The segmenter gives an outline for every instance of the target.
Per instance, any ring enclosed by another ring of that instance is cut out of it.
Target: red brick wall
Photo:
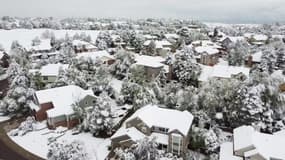
[[[54,129],[59,126],[66,127],[69,129],[73,128],[74,127],[79,124],[79,120],[77,119],[72,119],[74,120],[70,120],[68,124],[67,121],[63,121],[57,122],[53,125],[55,126],[51,126],[49,125],[50,130],[51,129]]]
[[[42,121],[47,119],[47,115],[46,111],[50,109],[54,108],[52,103],[50,102],[48,103],[44,103],[40,105],[40,110],[38,111],[37,112],[35,116],[36,116],[36,120],[38,121]]]

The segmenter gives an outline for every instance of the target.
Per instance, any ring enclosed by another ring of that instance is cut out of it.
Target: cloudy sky
[[[181,18],[186,19],[190,18],[196,20],[218,22],[237,23],[260,23],[281,21],[285,22],[285,0],[99,0],[23,0],[0,0],[1,3],[0,8],[0,16],[8,15],[13,16],[31,17],[40,16],[52,16],[61,18],[66,17],[107,17],[141,18]]]

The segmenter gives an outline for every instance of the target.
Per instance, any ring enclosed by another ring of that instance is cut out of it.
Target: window
[[[179,155],[181,151],[182,143],[182,136],[178,134],[172,134],[172,145],[171,143],[172,147],[172,153]]]
[[[43,80],[48,80],[48,77],[47,76],[43,76]]]
[[[153,126],[152,129],[153,132],[164,133],[162,134],[167,134],[169,129],[161,127]]]

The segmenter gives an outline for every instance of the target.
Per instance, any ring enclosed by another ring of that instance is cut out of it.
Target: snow
[[[154,126],[158,126],[166,128],[170,129],[169,130],[168,132],[170,132],[177,129],[177,130],[181,132],[182,134],[187,135],[189,130],[190,130],[193,119],[193,115],[187,111],[181,111],[169,109],[161,108],[155,105],[148,105],[144,107],[143,107],[135,112],[126,122],[138,117],[139,118],[148,126],[150,127]],[[176,118],[174,119],[171,118]]]
[[[246,34],[245,32],[244,37],[248,38],[252,38],[256,41],[266,41],[268,38],[268,36],[261,34],[247,33]]]
[[[8,116],[1,116],[0,114],[0,122],[3,122],[9,120],[11,118]]]
[[[156,133],[154,131],[150,136],[152,140],[152,138],[156,138],[156,142],[162,144],[168,145],[169,143],[168,142],[169,136],[166,134]]]
[[[210,66],[201,65],[202,69],[202,71],[198,79],[199,81],[203,82],[207,81],[211,78],[230,78],[234,75],[236,75],[240,73],[242,73],[247,77],[249,77],[249,73],[250,69],[245,67],[231,66],[220,65]]]
[[[223,37],[223,38],[219,40],[221,42],[228,38],[233,42],[236,43],[237,41],[241,41],[245,40],[245,37],[241,36],[225,36],[227,37]]]
[[[98,48],[94,45],[88,42],[83,41],[79,40],[73,40],[72,43],[73,46],[83,47],[83,46],[87,49],[95,49]]]
[[[136,54],[135,57],[136,63],[134,63],[138,65],[145,66],[155,68],[163,67],[164,66],[163,62],[166,60],[162,57],[158,56],[154,56],[140,55]]]
[[[81,88],[77,86],[73,85],[69,85],[69,86],[60,87],[38,91],[36,91],[36,96],[40,104],[52,102],[54,108],[47,111],[48,116],[51,117],[55,117],[61,115],[66,115],[73,114],[74,112],[72,108],[72,104],[73,104],[84,98],[85,96],[89,95],[93,96],[93,94],[92,90],[84,90]]]
[[[5,55],[3,51],[0,51],[0,59],[2,59],[4,55]]]
[[[59,71],[60,69],[64,69],[64,70],[68,68],[69,65],[67,64],[63,64],[57,63],[59,64],[48,64],[44,66],[41,66],[43,67],[39,70],[32,70],[32,72],[39,71],[40,74],[41,72],[41,76],[58,76]]]
[[[199,47],[195,47],[195,51],[198,53],[202,54],[205,53],[211,55],[218,54],[219,52],[219,50],[211,47],[209,46],[197,46]]]
[[[169,34],[171,33],[163,35],[167,38],[165,39],[179,39],[180,36],[176,34]]]
[[[59,131],[59,129],[55,130],[50,130],[46,128],[42,130],[30,132],[23,136],[18,136],[10,137],[13,141],[30,152],[40,157],[45,159],[47,158],[48,148],[48,138],[52,137],[56,137],[62,135],[62,132]],[[94,160],[95,159],[100,160],[104,160],[107,156],[109,152],[107,147],[112,144],[111,143],[110,139],[105,139],[93,137],[90,133],[81,133],[77,135],[72,135],[72,131],[71,130],[67,130],[65,134],[57,139],[59,140],[57,141],[65,141],[70,142],[74,140],[77,140],[83,142],[85,146],[90,160]]]
[[[37,51],[44,50],[49,50],[53,47],[50,45],[50,40],[48,39],[44,39],[46,40],[41,40],[40,44],[35,46],[29,45],[31,46],[26,46],[26,49],[30,51],[33,50]]]
[[[261,58],[263,53],[261,52],[263,51],[258,51],[260,52],[257,52],[251,55],[252,57],[252,61],[255,62],[261,62]]]
[[[78,58],[89,59],[89,58],[92,59],[94,61],[99,58],[100,59],[105,59],[103,58],[110,59],[115,59],[114,56],[111,55],[105,50],[101,51],[91,52],[83,52],[77,55],[76,58],[80,59]]]
[[[110,85],[114,88],[117,93],[120,93],[122,86],[123,81],[122,83],[122,81],[115,78],[113,78],[110,83]]]
[[[267,159],[273,158],[280,159],[285,159],[285,153],[283,148],[285,143],[285,136],[281,134],[278,134],[274,135],[262,133],[255,131],[253,127],[249,126],[241,126],[241,127],[234,129],[234,148],[235,150],[239,150],[252,146],[254,147],[254,149],[246,152],[244,154],[249,156],[254,153],[258,153],[263,156]]]
[[[165,48],[165,47],[173,45],[168,41],[166,40],[162,40],[160,41],[154,41],[156,48],[159,49]],[[146,46],[148,46],[151,42],[151,40],[146,40],[148,41],[145,41],[143,45]]]
[[[126,135],[132,140],[135,142],[140,140],[144,138],[145,136],[145,135],[134,127],[128,128],[122,127],[110,138],[112,139]]]
[[[233,155],[233,143],[231,142],[227,142],[223,143],[220,147],[220,156],[219,160],[243,160],[243,158],[239,157]]]
[[[67,32],[71,37],[77,33],[79,34],[83,32],[91,36],[91,37],[94,41],[96,39],[98,34],[101,31],[87,30],[62,30],[42,29],[31,29],[33,30],[27,29],[14,29],[12,30],[0,30],[0,44],[2,44],[4,49],[7,51],[11,51],[10,50],[11,45],[14,40],[18,40],[18,42],[26,48],[29,48],[31,45],[33,39],[38,36],[39,37],[41,37],[42,33],[46,31],[47,30],[54,32],[56,38],[64,38]]]

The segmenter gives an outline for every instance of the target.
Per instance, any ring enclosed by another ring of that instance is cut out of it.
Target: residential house
[[[34,103],[31,103],[30,106],[34,112],[34,117],[35,115],[36,120],[40,121],[47,120],[48,128],[55,128],[59,126],[68,127],[66,128],[71,128],[75,126],[80,123],[80,119],[76,116],[73,109],[73,105],[77,104],[82,107],[87,107],[92,106],[95,102],[95,97],[92,90],[85,90],[77,86],[73,85],[68,85],[70,86],[66,86],[36,91],[34,97]]]
[[[195,53],[196,61],[202,64],[212,66],[218,63],[218,60],[221,55],[223,47],[220,46],[215,43],[212,42],[207,40],[203,40],[199,41],[195,41],[191,43],[188,47],[193,49]]]
[[[211,66],[201,65],[202,70],[200,75],[198,78],[199,84],[201,87],[201,84],[208,81],[208,80],[213,78],[218,79],[227,79],[234,78],[242,80],[244,80],[249,77],[249,75],[250,69],[245,67],[232,66],[220,65]]]
[[[136,111],[131,117],[127,119],[125,123],[111,138],[111,144],[113,149],[120,147],[124,148],[129,147],[145,137],[156,138],[158,145],[158,149],[164,150],[180,156],[184,155],[187,149],[189,142],[190,137],[189,134],[193,119],[193,115],[187,111],[181,111],[163,108],[161,108],[155,105],[148,105]]]
[[[104,63],[110,65],[114,63],[115,62],[115,58],[112,54],[111,56],[108,51],[104,50],[103,51],[87,52],[82,52],[82,53],[77,55],[76,58],[82,58],[86,60],[89,59],[93,60],[94,62],[99,59]]]
[[[126,45],[126,43],[122,41],[124,40],[118,35],[111,35],[112,43],[114,47],[116,47],[120,46],[125,47]]]
[[[55,57],[60,54],[59,53],[58,51],[54,51],[56,52],[42,53],[32,53],[30,56],[30,58],[34,61],[32,62],[39,61],[45,59],[52,58],[50,57]]]
[[[48,53],[53,52],[55,51],[53,47],[51,46],[50,41],[51,40],[41,40],[41,42],[39,44],[35,45],[31,45],[26,48],[29,53],[34,53],[32,54],[39,53]]]
[[[4,68],[8,68],[9,66],[9,61],[10,57],[9,56],[6,52],[2,51],[0,51],[0,66],[2,66]]]
[[[231,43],[236,43],[238,41],[242,41],[246,39],[242,36],[234,36],[236,37],[230,36],[225,36],[219,40],[220,43],[222,47],[227,48],[228,48]]]
[[[248,33],[244,34],[245,39],[250,43],[250,44],[260,46],[265,44],[268,43],[269,37],[267,35],[259,34]]]
[[[174,45],[170,43],[170,42],[166,40],[156,41],[146,40],[148,41],[145,41],[143,45],[145,49],[146,48],[150,46],[149,45],[152,43],[150,42],[154,42],[155,44],[156,53],[161,56],[165,57],[167,54],[167,53],[171,52],[175,52],[175,50]]]
[[[233,133],[233,142],[228,142],[221,145],[220,154],[220,160],[245,160],[243,159],[252,160],[285,160],[285,154],[283,146],[285,143],[285,135],[283,130],[274,134],[267,134],[256,131],[253,127],[249,126],[242,126],[235,129]]]
[[[135,65],[138,65],[144,67],[146,79],[150,80],[158,76],[162,69],[164,69],[166,76],[168,79],[172,79],[172,72],[169,70],[171,70],[171,66],[164,64],[165,62],[165,58],[158,56],[153,56],[141,55],[135,54],[135,61],[136,61]]]
[[[59,63],[55,64],[48,64],[44,66],[41,67],[41,69],[38,69],[30,70],[31,73],[34,74],[37,72],[40,73],[41,79],[42,82],[46,83],[46,84],[55,82],[55,81],[57,78],[59,74],[59,70],[62,69],[64,70],[68,68],[69,65],[67,64],[62,64]]]
[[[245,62],[248,67],[252,67],[256,66],[261,63],[261,60],[263,53],[264,52],[260,51],[258,52],[257,52],[248,56],[248,57],[245,61]]]
[[[75,53],[89,52],[93,52],[98,50],[98,48],[94,45],[88,42],[79,40],[73,40],[72,43],[72,45],[74,49]]]

